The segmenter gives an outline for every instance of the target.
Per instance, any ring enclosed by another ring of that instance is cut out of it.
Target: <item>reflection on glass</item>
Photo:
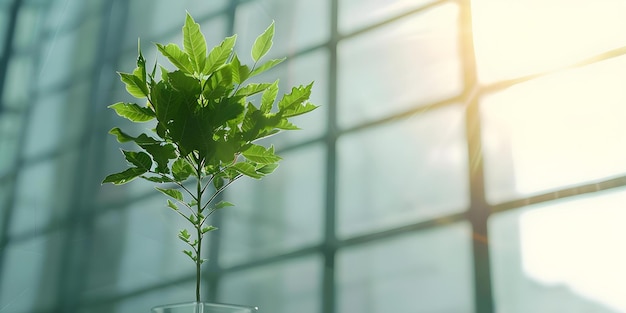
[[[473,26],[477,61],[480,80],[487,83],[503,79],[516,77],[564,66],[606,51],[626,45],[626,20],[623,15],[626,10],[626,0],[599,0],[595,1],[571,0],[517,0],[511,1],[489,0],[472,0]]]
[[[388,18],[392,18],[396,15],[401,14],[434,1],[432,0],[343,0],[338,2],[339,8],[339,30],[343,33],[347,33],[372,24],[383,21]]]
[[[454,4],[447,4],[398,20],[393,23],[342,41],[338,47],[338,117],[342,126],[349,126],[368,120],[373,120],[409,109],[419,104],[423,105],[428,101],[440,100],[452,96],[461,89],[460,67],[457,46],[457,20],[458,6]]]
[[[426,230],[361,246],[347,248],[339,252],[337,270],[338,298],[338,312],[397,313],[430,312],[473,312],[473,296],[471,258],[471,232],[468,224],[457,224],[430,230]]]
[[[224,303],[234,303],[259,307],[259,312],[284,313],[316,313],[320,312],[320,293],[321,289],[322,265],[321,259],[317,257],[307,257],[300,259],[285,261],[229,274],[221,280],[218,301]]]
[[[338,143],[338,233],[344,236],[373,231],[416,222],[464,210],[467,204],[467,160],[463,113],[459,107],[454,106],[434,111],[409,119],[351,134],[341,137]]]
[[[226,198],[236,206],[219,212],[223,217],[223,224],[220,230],[222,239],[220,261],[228,265],[244,262],[251,259],[288,251],[316,243],[321,239],[323,227],[322,223],[324,208],[324,150],[320,145],[280,154],[283,158],[278,169],[273,173],[259,181],[243,177],[226,190]]]
[[[484,123],[483,138],[487,191],[489,201],[502,201],[518,195],[526,195],[559,187],[602,179],[626,173],[626,133],[623,129],[626,118],[626,90],[623,83],[626,79],[626,56],[552,75],[517,85],[496,94],[486,97],[480,105]]]
[[[494,279],[495,302],[499,312],[523,313],[530,312],[542,313],[563,312],[592,312],[605,313],[626,311],[626,301],[622,294],[626,287],[626,245],[624,245],[626,212],[622,209],[626,199],[626,192],[622,189],[618,191],[603,192],[588,196],[579,196],[573,199],[532,206],[522,210],[498,214],[490,222],[490,242]]]

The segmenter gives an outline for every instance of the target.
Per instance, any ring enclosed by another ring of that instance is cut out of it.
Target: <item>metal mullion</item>
[[[503,212],[518,209],[526,206],[544,203],[552,201],[564,199],[581,195],[620,188],[626,187],[626,176],[619,177],[592,183],[583,184],[555,191],[509,201],[493,205],[492,213]]]
[[[335,313],[337,300],[336,271],[337,238],[336,203],[337,185],[336,187],[337,167],[337,140],[338,136],[337,115],[337,95],[338,91],[337,87],[338,81],[337,75],[338,57],[337,48],[340,38],[338,27],[338,0],[330,0],[330,20],[331,24],[330,31],[330,39],[328,43],[329,57],[328,84],[328,108],[326,142],[327,153],[326,158],[326,174],[325,189],[326,195],[324,215],[324,240],[322,246],[323,263],[321,293],[321,300],[320,313]]]
[[[473,255],[474,287],[474,313],[490,313],[494,312],[489,243],[488,224],[488,219],[491,213],[491,209],[486,200],[483,155],[481,140],[481,133],[482,129],[480,117],[478,90],[477,65],[474,51],[471,8],[471,0],[459,0],[459,43],[460,48],[459,55],[463,64],[464,96],[466,103],[466,133],[468,157],[468,180],[470,192],[470,206],[467,213],[472,229],[471,239]]]

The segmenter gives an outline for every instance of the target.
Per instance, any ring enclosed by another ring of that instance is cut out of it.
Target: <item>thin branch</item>
[[[220,193],[225,189],[232,183],[239,178],[243,176],[244,175],[240,174],[236,176],[225,185],[214,193],[207,203],[203,206],[202,210],[206,209],[206,208],[217,196]],[[209,211],[209,212],[203,219],[199,225],[204,225],[204,224],[210,215],[214,213],[217,209],[213,209]]]
[[[165,174],[152,171],[150,171],[150,173],[158,175],[166,179],[170,182],[175,184],[181,188],[191,196],[193,200],[198,201],[197,197],[188,189],[180,182],[170,177]]]
[[[202,209],[203,211],[217,196],[231,184],[239,178],[242,177],[242,174],[239,174],[236,176],[223,186],[219,189],[215,191],[215,192],[203,206]]]

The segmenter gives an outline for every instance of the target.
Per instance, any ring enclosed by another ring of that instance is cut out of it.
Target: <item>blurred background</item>
[[[281,79],[281,92],[315,80],[311,100],[321,108],[295,122],[304,130],[273,137],[284,159],[276,173],[261,181],[239,180],[224,197],[238,206],[216,213],[211,223],[221,228],[206,241],[209,261],[204,266],[204,300],[253,305],[268,313],[360,313],[470,312],[481,313],[626,312],[626,29],[626,1],[622,0],[204,0],[0,0],[0,313],[148,312],[151,306],[194,300],[194,269],[176,235],[183,222],[165,206],[165,198],[142,180],[121,187],[99,184],[106,175],[126,168],[118,143],[107,132],[112,126],[132,127],[106,106],[119,101],[131,101],[116,73],[134,70],[139,37],[148,63],[158,58],[153,42],[182,44],[181,30],[186,10],[200,23],[210,47],[236,32],[240,57],[247,63],[254,38],[275,19],[276,37],[269,58],[285,56],[289,59],[264,77]]]

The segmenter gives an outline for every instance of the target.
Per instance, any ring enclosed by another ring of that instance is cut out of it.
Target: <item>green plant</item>
[[[155,62],[151,72],[147,72],[145,60],[139,46],[137,66],[132,73],[119,73],[128,93],[139,99],[147,99],[145,106],[121,102],[109,106],[120,116],[137,123],[156,121],[154,128],[135,137],[116,127],[110,130],[120,143],[133,142],[143,151],[121,151],[130,167],[124,171],[106,176],[102,183],[124,184],[138,177],[163,186],[155,188],[172,199],[167,199],[167,206],[188,221],[193,228],[180,230],[178,236],[189,248],[183,252],[194,261],[196,268],[196,302],[200,301],[201,264],[205,261],[202,257],[202,241],[205,234],[217,228],[207,224],[207,218],[217,210],[234,205],[225,201],[217,202],[218,195],[240,177],[246,176],[258,179],[273,172],[281,158],[276,154],[273,146],[266,147],[253,143],[283,130],[299,129],[288,119],[314,110],[316,106],[308,101],[313,84],[295,87],[277,101],[278,80],[270,83],[245,83],[248,79],[264,72],[281,63],[284,59],[273,59],[261,64],[259,60],[270,50],[274,33],[274,22],[256,39],[250,52],[254,62],[251,67],[243,64],[233,50],[237,35],[227,37],[207,53],[206,40],[198,25],[188,13],[183,28],[183,49],[172,43],[166,45],[156,44],[158,51],[170,61],[177,70],[169,71]],[[159,66],[160,77],[155,76]]]

